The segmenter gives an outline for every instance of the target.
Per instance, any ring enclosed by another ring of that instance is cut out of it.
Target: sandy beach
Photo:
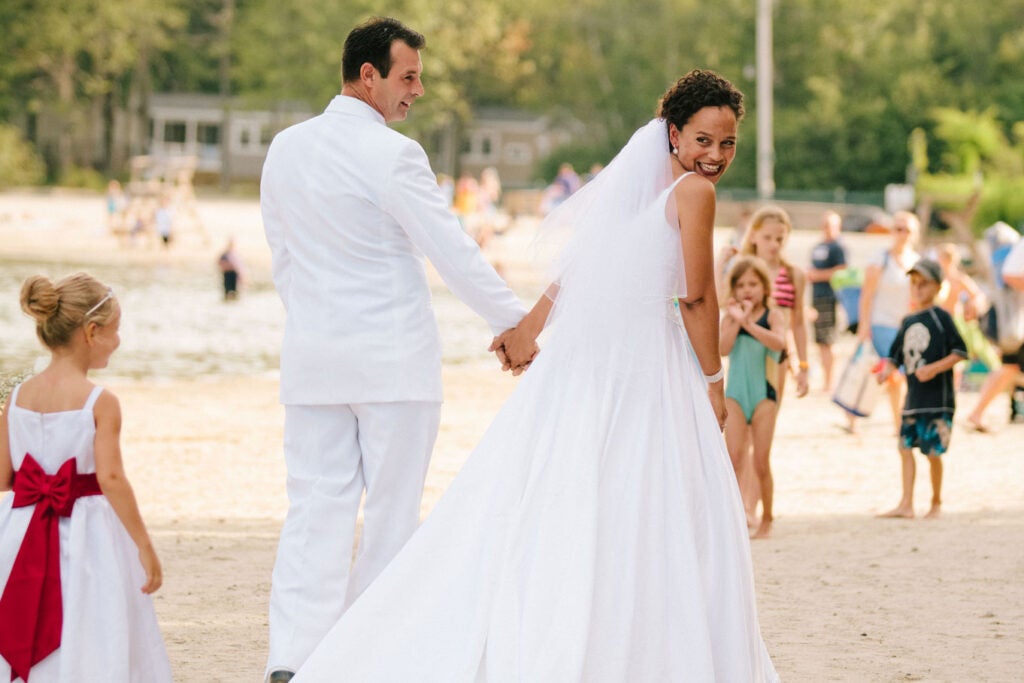
[[[762,633],[783,681],[1017,681],[1024,669],[1024,425],[1007,425],[1008,401],[1000,400],[990,409],[989,420],[1002,428],[995,434],[971,433],[961,419],[977,395],[963,392],[945,473],[943,516],[937,520],[880,520],[873,515],[896,504],[899,494],[899,463],[889,412],[881,405],[854,436],[840,429],[844,417],[825,394],[814,390],[807,398],[785,397],[773,452],[776,507],[774,538],[752,543]],[[164,563],[165,585],[154,598],[177,681],[260,682],[266,655],[268,593],[278,531],[286,510],[281,449],[283,418],[274,373],[132,379],[114,374],[99,379],[121,399],[124,416],[123,446],[128,472]],[[124,248],[104,230],[103,197],[77,194],[0,193],[0,269],[25,260],[52,263],[57,276],[80,264],[119,262],[209,265],[227,235],[234,235],[255,280],[269,280],[269,261],[255,200],[201,199],[198,208],[206,230],[187,232],[167,254],[147,245]],[[422,508],[427,515],[517,382],[485,357],[445,365],[445,406]],[[490,254],[503,263],[512,286],[526,298],[536,295],[541,281],[525,259],[526,230],[502,238]],[[796,232],[788,249],[792,260],[802,264],[818,233]],[[926,463],[919,457],[915,499],[921,515],[930,497]],[[874,248],[878,238],[852,235],[857,250]],[[837,352],[848,355],[853,340],[846,336]],[[9,321],[29,330],[28,319]]]

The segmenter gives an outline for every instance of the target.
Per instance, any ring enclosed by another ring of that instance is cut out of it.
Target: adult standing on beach
[[[268,152],[261,183],[261,208],[273,259],[273,278],[287,313],[281,360],[281,400],[285,407],[284,451],[288,474],[289,509],[281,535],[271,588],[268,681],[287,681],[349,605],[399,550],[418,525],[420,501],[430,454],[438,431],[442,394],[440,345],[423,259],[428,257],[450,289],[488,322],[496,335],[516,325],[526,311],[452,216],[421,146],[385,125],[405,118],[414,101],[424,93],[420,55],[426,39],[392,18],[375,18],[353,29],[344,42],[342,89],[323,114],[277,134]],[[358,553],[349,571],[358,506],[365,489],[363,530]]]
[[[900,328],[903,318],[911,312],[910,282],[906,274],[920,258],[915,248],[920,232],[920,222],[915,214],[905,211],[900,211],[893,215],[892,240],[891,245],[872,259],[866,268],[860,301],[858,339],[862,343],[870,341],[879,357],[886,358]],[[885,384],[893,417],[894,429],[899,429],[906,385],[905,377],[901,373],[895,372],[889,375]],[[854,432],[856,416],[848,412],[849,430]]]
[[[832,384],[833,356],[832,347],[835,341],[837,298],[830,281],[834,274],[846,268],[846,252],[838,240],[842,224],[841,217],[834,211],[829,210],[822,215],[822,226],[823,240],[813,248],[811,255],[811,267],[807,272],[807,277],[812,285],[812,305],[816,313],[814,324],[814,334],[819,353],[822,370],[823,392],[831,392]]]

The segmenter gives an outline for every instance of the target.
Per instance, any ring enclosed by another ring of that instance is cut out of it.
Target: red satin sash
[[[60,568],[59,517],[70,517],[76,500],[81,497],[102,494],[95,474],[77,474],[75,459],[68,459],[54,475],[48,475],[31,455],[27,454],[15,475],[13,487],[13,507],[35,506],[33,513],[0,600],[0,653],[12,667],[11,680],[21,677],[27,683],[31,668],[57,649],[60,645],[63,618]]]

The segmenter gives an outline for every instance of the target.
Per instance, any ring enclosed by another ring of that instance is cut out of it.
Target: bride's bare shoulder
[[[678,197],[685,197],[693,199],[704,198],[709,197],[714,200],[715,192],[715,188],[712,182],[696,173],[691,172],[686,174],[681,178],[677,182],[673,193]]]
[[[680,179],[673,190],[673,195],[676,201],[677,210],[681,213],[685,211],[695,211],[700,212],[709,210],[713,213],[715,209],[716,199],[714,184],[709,180],[695,173],[690,173]]]

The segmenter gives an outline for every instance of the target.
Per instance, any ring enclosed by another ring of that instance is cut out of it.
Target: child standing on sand
[[[37,335],[53,354],[48,368],[14,388],[0,416],[0,490],[13,490],[0,503],[0,680],[45,683],[59,681],[114,681],[126,683],[170,683],[170,667],[149,594],[161,587],[162,571],[122,465],[119,441],[121,414],[117,397],[88,380],[88,370],[105,367],[119,344],[120,307],[111,289],[81,272],[54,283],[44,276],[28,277],[21,290],[21,308],[36,320]]]
[[[721,355],[730,358],[725,394],[728,411],[725,426],[725,440],[738,482],[742,482],[747,465],[747,454],[752,449],[754,470],[763,501],[763,514],[754,536],[761,539],[769,536],[773,518],[773,479],[769,461],[778,407],[778,359],[785,345],[786,321],[782,311],[769,307],[772,287],[767,268],[762,259],[752,256],[741,256],[735,260],[728,274],[725,311],[721,319],[719,347]]]
[[[941,491],[943,468],[941,457],[948,449],[955,408],[955,393],[953,381],[953,367],[967,356],[966,346],[949,313],[934,303],[943,281],[943,271],[938,263],[929,259],[920,259],[909,271],[911,296],[916,312],[904,317],[885,364],[877,376],[881,384],[902,364],[906,373],[908,389],[902,413],[898,447],[902,464],[902,495],[899,506],[879,516],[884,517],[910,518],[914,517],[913,496],[915,473],[914,447],[918,448],[929,460],[933,495],[927,518],[939,517],[941,507]]]
[[[784,316],[787,341],[778,359],[777,402],[781,404],[787,381],[788,370],[792,364],[797,386],[796,394],[799,399],[808,393],[808,375],[807,334],[804,316],[804,296],[807,281],[805,273],[784,257],[784,250],[792,230],[792,222],[787,212],[779,206],[769,205],[760,208],[752,215],[739,254],[759,257],[768,269],[771,286],[770,293],[773,309],[780,311]],[[756,525],[758,501],[764,504],[757,480],[748,475],[740,478],[740,487],[749,526]],[[791,349],[795,349],[796,364],[794,364]]]

